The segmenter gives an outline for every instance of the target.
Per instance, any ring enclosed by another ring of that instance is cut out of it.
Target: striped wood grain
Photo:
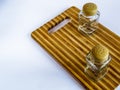
[[[89,36],[86,36],[79,32],[78,31],[77,29],[78,25],[78,14],[80,10],[77,8],[73,6],[53,19],[42,26],[36,30],[32,32],[32,36],[48,53],[54,57],[57,62],[61,65],[79,82],[87,89],[94,90],[112,90],[116,88],[120,83],[120,41],[120,37],[105,27],[103,25],[99,24],[99,28],[93,34]],[[112,62],[111,60],[109,71],[105,77],[100,81],[96,83],[88,79],[84,73],[84,71],[86,64],[85,58],[87,53],[97,44],[102,44],[108,48],[112,57]],[[72,20],[68,24],[61,28],[57,31],[53,33],[49,34],[48,31],[50,29],[65,19],[67,18],[69,18]]]

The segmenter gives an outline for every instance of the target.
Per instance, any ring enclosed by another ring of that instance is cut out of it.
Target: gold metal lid
[[[87,3],[83,6],[83,10],[82,8],[84,14],[87,16],[92,16],[96,14],[97,12],[97,5],[93,3]]]
[[[109,50],[105,47],[101,45],[96,45],[92,50],[93,57],[95,58],[95,62],[99,63],[103,63],[104,61],[108,60],[109,52]]]

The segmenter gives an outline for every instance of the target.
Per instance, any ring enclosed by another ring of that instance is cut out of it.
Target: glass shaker
[[[94,32],[98,27],[98,20],[100,16],[100,13],[97,9],[97,5],[93,3],[86,3],[83,7],[79,14],[79,23],[78,30],[84,32],[86,34],[90,34]]]
[[[111,60],[111,56],[109,54],[109,50],[105,47],[101,45],[96,45],[88,54],[86,57],[87,66],[86,66],[85,70],[85,74],[94,81],[97,81],[103,78],[107,72],[108,71],[108,67],[109,63]]]

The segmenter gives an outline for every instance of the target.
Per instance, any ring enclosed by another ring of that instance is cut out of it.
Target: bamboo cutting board
[[[94,90],[112,90],[116,88],[120,83],[120,37],[115,34],[111,31],[105,27],[103,25],[99,24],[99,28],[93,34],[89,36],[86,36],[79,32],[78,31],[77,29],[78,25],[78,14],[80,10],[77,8],[73,6],[62,13],[53,19],[42,26],[36,30],[32,32],[32,37],[56,60],[61,65],[79,82],[87,89]],[[110,66],[109,70],[107,74],[102,80],[98,82],[94,82],[90,80],[89,79],[84,73],[84,70],[86,66],[86,63],[85,58],[87,54],[96,44],[101,44],[107,47],[110,51],[111,57],[112,57],[112,61],[110,62]],[[71,21],[72,22],[70,22],[61,28],[57,31],[53,33],[48,33],[49,30],[56,25],[65,19],[70,17]]]

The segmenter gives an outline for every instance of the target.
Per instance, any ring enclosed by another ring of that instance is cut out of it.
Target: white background
[[[80,85],[57,63],[31,38],[31,32],[48,21],[56,16],[66,9],[73,5],[79,7],[77,8],[82,8],[82,5],[87,2],[91,1],[97,4],[101,13],[100,22],[117,34],[120,35],[120,11],[119,13],[120,7],[120,0],[0,0],[0,90],[84,90],[84,88]],[[120,90],[120,87],[117,89],[115,90]]]

